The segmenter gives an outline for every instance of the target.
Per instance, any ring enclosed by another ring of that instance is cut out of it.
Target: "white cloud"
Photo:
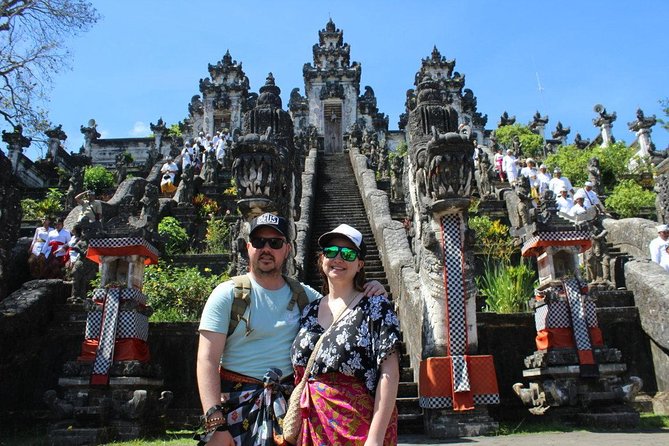
[[[141,121],[137,121],[129,132],[130,136],[135,137],[144,137],[148,136],[151,132],[149,127],[148,126],[148,125]]]

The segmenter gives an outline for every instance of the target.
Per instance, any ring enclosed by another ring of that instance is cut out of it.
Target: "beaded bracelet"
[[[204,420],[205,422],[215,413],[219,411],[223,412],[223,408],[222,405],[213,405],[204,415]]]
[[[227,420],[223,417],[218,417],[216,418],[212,418],[206,421],[204,426],[205,430],[206,431],[210,431],[219,426],[227,425]]]

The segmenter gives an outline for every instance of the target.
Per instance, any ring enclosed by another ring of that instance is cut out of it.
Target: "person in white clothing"
[[[43,278],[47,279],[56,278],[63,278],[62,270],[68,258],[68,244],[71,238],[70,232],[64,228],[64,219],[59,217],[56,221],[55,228],[49,232],[46,243],[43,247],[41,253],[46,257],[46,265]]]
[[[518,177],[518,162],[517,158],[513,155],[513,151],[511,149],[507,149],[507,155],[503,159],[503,170],[507,176],[508,182],[512,185]]]
[[[573,196],[574,192],[573,187],[570,181],[567,177],[562,176],[561,170],[558,166],[554,170],[555,176],[550,180],[549,185],[549,189],[553,191],[557,195],[559,195],[560,190],[563,186],[567,191],[567,192]]]
[[[40,256],[43,248],[46,244],[48,238],[48,234],[54,229],[50,225],[50,218],[45,216],[42,221],[42,225],[36,228],[29,250],[29,254],[28,263],[31,277],[37,279],[41,278],[43,271],[45,261],[44,256]]]
[[[558,212],[568,213],[573,206],[573,200],[569,197],[565,188],[561,188],[558,196],[556,199],[556,203],[558,207]]]
[[[662,257],[660,264],[665,270],[665,271],[669,272],[669,243],[666,247],[664,254]]]
[[[178,167],[171,157],[167,157],[166,161],[161,168],[162,177],[161,182],[161,191],[164,193],[171,193],[176,190],[175,177],[178,172]]]
[[[574,196],[574,203],[570,210],[569,210],[568,214],[573,217],[579,215],[584,214],[587,212],[585,207],[583,206],[585,195],[577,192]]]
[[[537,176],[538,172],[536,168],[536,162],[531,158],[527,158],[526,161],[526,166],[521,169],[520,174],[525,177],[530,178],[534,175],[535,176]]]
[[[658,237],[652,240],[649,245],[650,257],[651,260],[656,263],[661,264],[663,259],[668,255],[666,251],[667,246],[669,246],[669,226],[665,224],[655,227],[658,233]]]
[[[589,209],[591,207],[595,207],[601,211],[601,212],[605,212],[605,210],[595,191],[593,189],[593,183],[589,181],[586,181],[583,188],[579,189],[576,194],[582,193],[584,197],[584,205],[585,209]]]

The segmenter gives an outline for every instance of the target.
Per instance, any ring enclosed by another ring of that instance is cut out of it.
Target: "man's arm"
[[[221,391],[219,369],[220,359],[224,351],[227,335],[225,334],[202,330],[200,333],[196,369],[199,392],[204,415],[210,408],[221,404]],[[234,442],[229,432],[225,431],[216,432],[207,445],[216,446],[233,446]],[[220,410],[210,414],[209,418],[224,416]]]

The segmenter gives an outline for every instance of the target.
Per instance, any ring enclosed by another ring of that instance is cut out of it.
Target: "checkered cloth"
[[[117,325],[120,302],[120,293],[110,293],[107,297],[103,306],[101,320],[101,325],[98,348],[94,362],[91,377],[91,384],[108,384],[109,380],[109,370],[112,364],[116,337]]]
[[[453,407],[453,402],[451,397],[419,397],[419,406],[424,409],[449,409]],[[485,405],[500,404],[500,399],[499,394],[475,394],[473,397],[474,403],[478,405]]]

